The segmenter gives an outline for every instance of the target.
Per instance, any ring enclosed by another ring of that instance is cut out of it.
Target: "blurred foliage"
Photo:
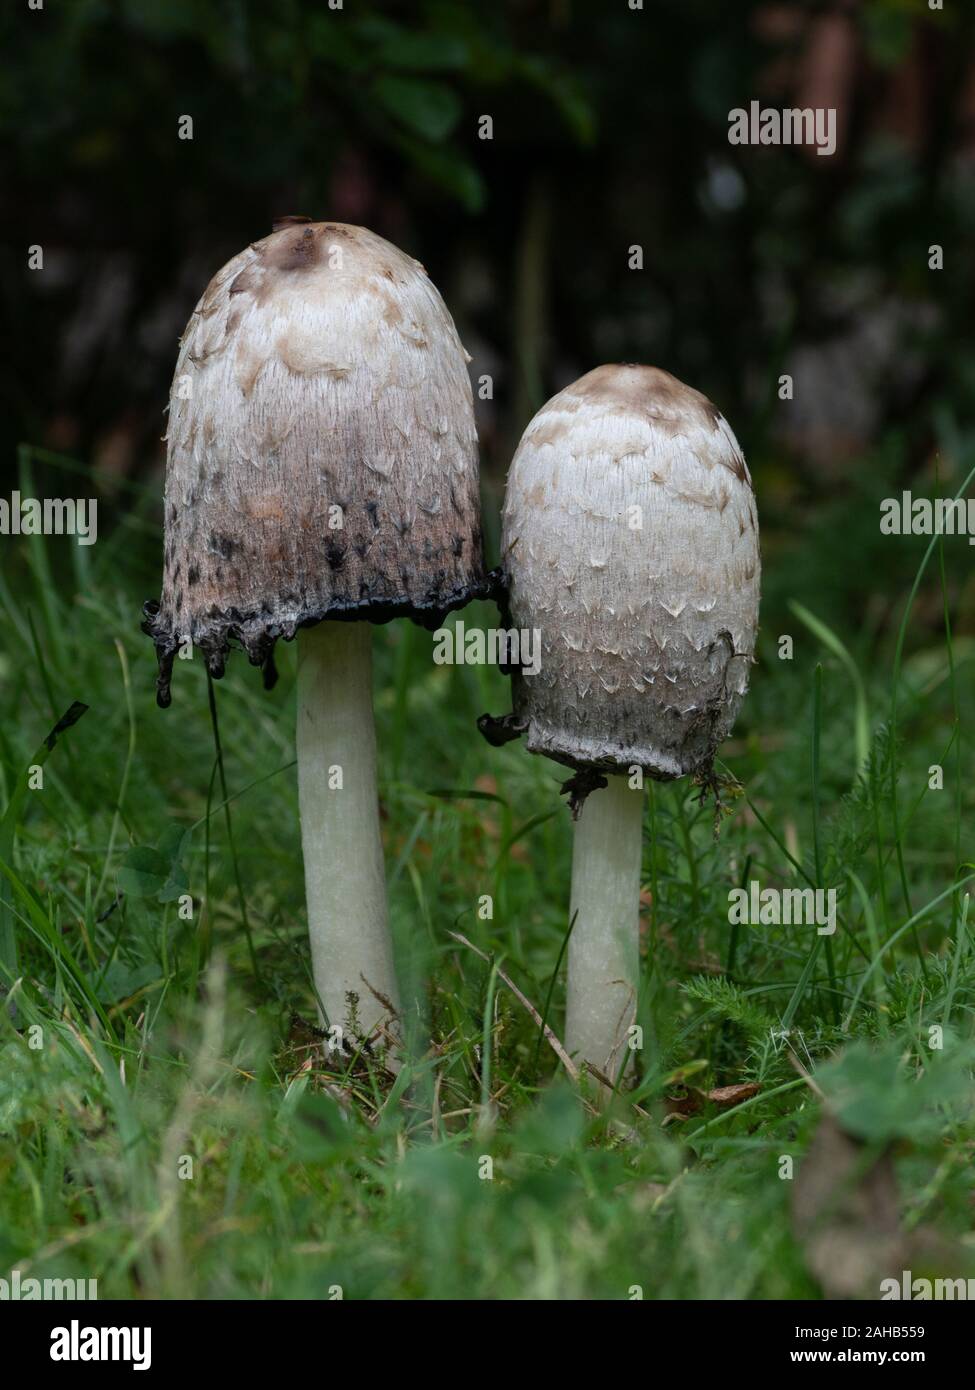
[[[3,264],[2,289],[22,330],[2,372],[7,443],[27,438],[86,458],[93,447],[128,472],[156,453],[176,338],[204,284],[223,259],[269,230],[272,217],[290,212],[365,222],[421,257],[444,292],[480,370],[492,372],[497,396],[481,424],[489,471],[501,472],[529,411],[563,382],[603,360],[650,360],[699,385],[727,411],[751,456],[783,454],[783,409],[775,385],[792,352],[847,339],[854,364],[878,358],[865,377],[847,384],[872,402],[859,433],[897,428],[919,458],[932,439],[932,414],[972,394],[975,361],[964,345],[975,274],[965,246],[975,209],[970,124],[974,12],[968,6],[932,11],[920,0],[772,6],[759,0],[648,0],[644,10],[577,0],[513,0],[484,7],[460,0],[253,3],[247,0],[75,0],[70,7],[8,8],[0,22],[4,52],[17,53],[0,86],[0,136],[5,148],[4,221],[11,253]],[[797,149],[728,146],[728,111],[756,97],[777,106],[825,95],[840,105],[841,148],[828,160]],[[824,413],[849,374],[834,363],[832,376],[806,380]],[[25,248],[38,243],[48,253],[44,277],[25,270]],[[927,246],[946,246],[946,271],[928,270]],[[193,141],[177,138],[182,115],[194,118]],[[643,247],[644,270],[628,268],[630,246]],[[493,139],[478,138],[484,115],[493,118]]]

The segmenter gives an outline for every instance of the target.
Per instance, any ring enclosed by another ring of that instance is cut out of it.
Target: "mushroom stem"
[[[644,793],[630,788],[625,776],[609,776],[608,786],[594,790],[586,798],[574,831],[570,921],[574,921],[568,949],[568,983],[566,1049],[579,1062],[588,1061],[614,1082],[622,1066],[628,1030],[635,1018],[638,987],[639,949],[639,903]]]
[[[314,979],[328,1025],[350,1026],[349,992],[356,996],[357,1034],[368,1038],[381,1022],[392,1023],[391,1008],[399,1007],[387,915],[384,865],[377,792],[376,745],[372,696],[372,628],[368,622],[325,622],[299,632],[297,729],[296,734],[300,812],[308,917]]]

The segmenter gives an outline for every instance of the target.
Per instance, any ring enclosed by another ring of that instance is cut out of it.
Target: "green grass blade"
[[[18,778],[0,823],[0,867],[13,871],[13,852],[18,823],[28,791],[32,767],[43,766],[64,732],[75,724],[88,711],[88,705],[75,701],[52,729],[43,743],[35,752],[30,762]],[[0,881],[0,970],[7,979],[14,980],[18,973],[18,951],[10,884],[6,880]]]

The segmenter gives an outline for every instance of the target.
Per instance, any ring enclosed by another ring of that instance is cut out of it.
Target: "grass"
[[[140,602],[157,590],[156,489],[131,489],[96,547],[84,551],[67,538],[6,540],[0,584],[0,863],[0,960],[16,983],[0,1016],[0,1274],[98,1278],[100,1297],[505,1298],[808,1298],[823,1293],[795,1223],[786,1156],[799,1174],[826,1105],[862,1141],[893,1148],[905,1229],[929,1228],[970,1262],[973,1037],[972,826],[973,613],[965,541],[879,540],[874,507],[793,506],[760,471],[766,580],[758,667],[737,729],[721,758],[745,788],[715,840],[712,813],[685,783],[650,787],[645,824],[641,1061],[635,1086],[604,1116],[580,1099],[539,1020],[561,1035],[571,831],[555,764],[481,741],[475,717],[509,708],[505,680],[494,670],[434,666],[430,636],[402,622],[376,631],[376,695],[390,907],[413,1055],[394,1082],[366,1057],[332,1071],[318,1041],[304,921],[293,741],[294,650],[280,649],[280,685],[269,695],[241,656],[211,692],[200,661],[177,663],[172,710],[154,708],[152,645],[137,631]],[[764,886],[838,888],[838,932],[824,939],[807,926],[731,926],[727,891],[756,878]],[[65,495],[66,461],[23,450],[21,491]],[[74,701],[89,706],[26,780],[47,734]],[[837,575],[835,523],[842,525],[847,574]],[[706,1097],[724,1086],[748,1087],[723,1106]],[[956,488],[972,461],[955,441]],[[895,491],[874,459],[876,498]],[[473,608],[464,622],[491,622],[489,610]]]

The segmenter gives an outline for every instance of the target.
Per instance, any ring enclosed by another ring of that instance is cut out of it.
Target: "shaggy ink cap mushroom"
[[[487,589],[482,567],[476,436],[467,358],[444,303],[420,264],[364,228],[292,218],[228,263],[210,282],[184,333],[171,396],[166,493],[163,601],[147,606],[145,628],[156,642],[160,666],[156,699],[166,706],[174,656],[187,637],[202,651],[212,677],[221,676],[230,643],[238,642],[272,682],[274,643],[298,635],[296,757],[307,912],[314,982],[329,1045],[347,1060],[378,1044],[386,1056],[401,1039],[397,979],[387,911],[372,689],[372,624],[401,615],[435,628],[447,612]]]
[[[632,1054],[639,982],[639,905],[642,861],[644,790],[635,768],[660,781],[691,774],[715,791],[714,751],[730,730],[745,692],[757,629],[760,571],[757,517],[748,470],[730,426],[706,398],[661,370],[631,364],[598,367],[551,399],[529,423],[510,467],[501,529],[507,626],[541,635],[533,671],[513,671],[513,713],[498,720],[484,715],[479,726],[492,743],[523,734],[528,748],[578,770],[565,785],[576,818],[572,865],[565,1043],[568,1052],[597,1072],[605,1101]]]
[[[239,643],[272,684],[274,643],[324,619],[385,621],[401,615],[434,629],[448,612],[485,592],[481,545],[476,438],[466,354],[442,299],[420,263],[365,228],[289,217],[226,264],[209,283],[184,332],[170,399],[165,514],[165,566],[161,602],[146,604],[143,628],[154,640],[159,660],[158,703],[168,706],[174,655],[187,636],[201,651],[214,678],[222,675],[231,642]]]
[[[535,415],[524,434],[510,467],[503,514],[502,560],[511,620],[515,628],[541,631],[539,673],[513,673],[514,715],[507,729],[522,730],[528,748],[576,769],[604,773],[639,767],[656,780],[709,775],[715,750],[731,729],[746,690],[757,627],[760,574],[757,513],[748,470],[731,427],[707,398],[656,367],[608,364],[595,369],[556,395]]]

